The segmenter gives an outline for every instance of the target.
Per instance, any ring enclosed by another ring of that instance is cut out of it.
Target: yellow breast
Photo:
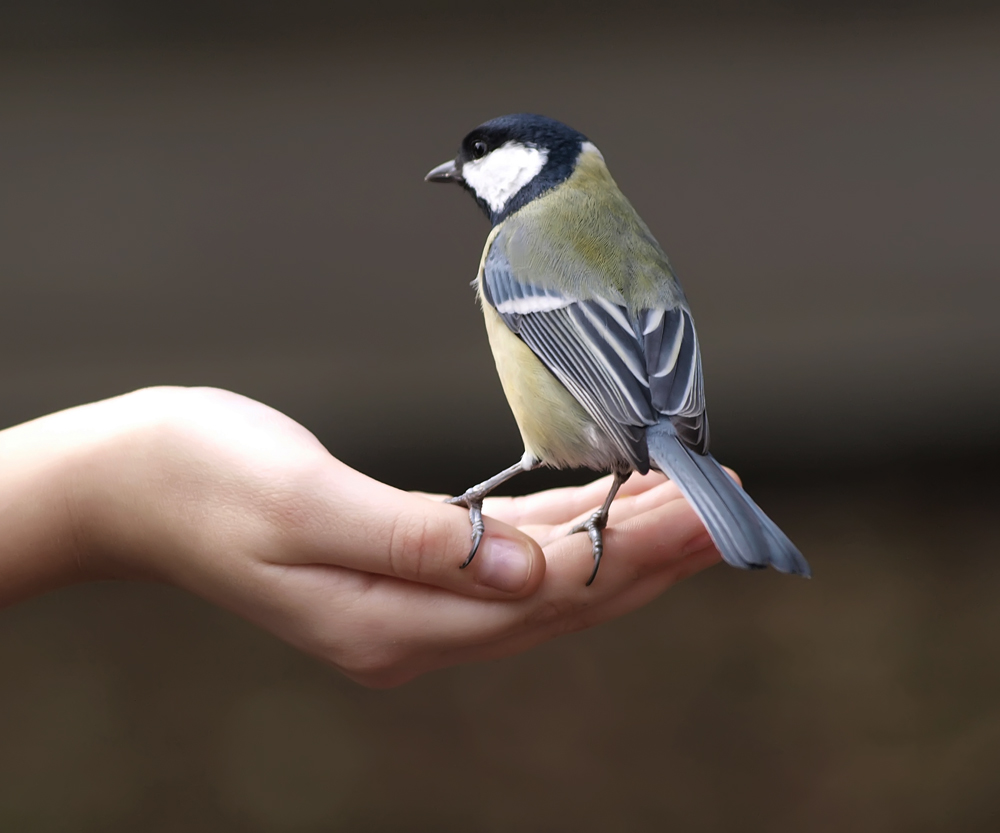
[[[510,330],[496,311],[484,298],[482,292],[483,273],[486,255],[499,229],[494,229],[486,243],[477,279],[477,289],[483,310],[489,340],[502,386],[520,431],[527,452],[552,467],[587,467],[597,469],[610,469],[617,456],[610,449],[610,442],[582,406],[521,339]]]

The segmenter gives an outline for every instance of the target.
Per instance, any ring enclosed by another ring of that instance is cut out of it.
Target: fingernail
[[[523,588],[527,582],[530,574],[531,562],[530,554],[522,545],[501,537],[489,537],[484,541],[476,558],[479,563],[477,569],[477,578],[481,584],[506,592],[515,592]]]

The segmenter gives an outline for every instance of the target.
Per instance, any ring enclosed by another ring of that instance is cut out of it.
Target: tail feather
[[[782,531],[764,513],[749,496],[721,467],[711,455],[700,455],[685,446],[667,419],[647,429],[647,443],[651,460],[676,483],[705,525],[725,561],[733,566],[748,569],[772,566],[779,571],[809,577],[811,573],[810,567],[800,552]]]

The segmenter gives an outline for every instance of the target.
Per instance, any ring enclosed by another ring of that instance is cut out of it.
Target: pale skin
[[[227,391],[199,388],[151,388],[47,416],[0,432],[0,608],[74,582],[113,579],[161,581],[187,590],[240,615],[368,686],[392,687],[436,668],[515,654],[561,634],[603,623],[646,604],[676,582],[720,560],[700,521],[673,485],[657,474],[631,477],[612,506],[604,561],[596,583],[584,586],[593,566],[588,536],[566,533],[600,504],[609,488],[609,477],[581,487],[485,501],[486,534],[476,557],[466,570],[457,569],[468,555],[469,513],[434,496],[403,492],[361,474],[335,459],[304,427],[265,405]]]

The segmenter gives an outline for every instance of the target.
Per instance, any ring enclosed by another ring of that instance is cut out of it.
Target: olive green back
[[[573,174],[565,183],[531,202],[501,223],[494,245],[500,245],[514,272],[520,279],[542,287],[556,289],[579,299],[611,296],[634,312],[642,309],[687,306],[683,293],[674,276],[667,257],[648,228],[616,185],[599,153],[584,150]]]

